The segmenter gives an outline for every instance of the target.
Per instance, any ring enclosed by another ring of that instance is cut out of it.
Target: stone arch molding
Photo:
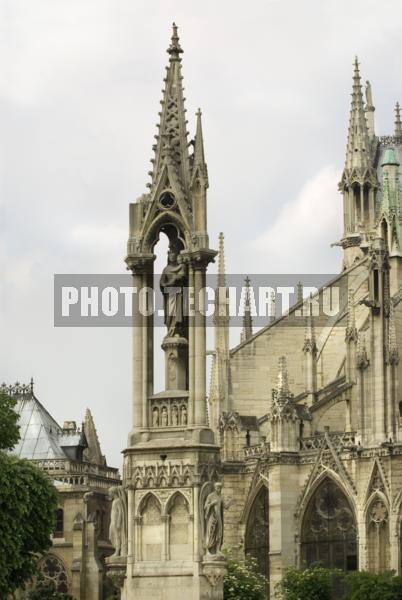
[[[136,493],[136,516],[140,518],[151,496],[155,499],[160,507],[162,517],[167,516],[172,505],[177,495],[181,495],[185,500],[188,506],[189,514],[193,515],[192,504],[192,490],[188,489],[176,490],[178,489],[169,490],[164,489],[160,490],[144,490]]]
[[[353,506],[356,515],[357,513],[357,508],[356,504],[357,492],[354,482],[344,466],[331,441],[328,432],[325,432],[325,440],[318,454],[315,462],[306,480],[302,491],[296,506],[295,516],[299,524],[298,530],[300,530],[301,515],[305,509],[311,496],[323,478],[327,476],[332,478],[341,488],[349,499]]]

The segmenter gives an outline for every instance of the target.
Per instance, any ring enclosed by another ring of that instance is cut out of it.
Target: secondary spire
[[[348,134],[347,150],[345,170],[352,170],[355,168],[364,170],[370,166],[369,151],[370,146],[369,135],[364,107],[362,90],[358,59],[356,56],[354,64],[352,95]],[[369,88],[369,98],[372,92]]]

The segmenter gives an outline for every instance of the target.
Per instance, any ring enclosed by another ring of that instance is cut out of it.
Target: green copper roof
[[[381,166],[390,165],[394,165],[399,166],[399,162],[397,158],[395,150],[390,147],[385,150],[385,152],[382,161]]]

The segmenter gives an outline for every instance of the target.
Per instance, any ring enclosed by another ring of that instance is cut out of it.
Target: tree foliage
[[[338,588],[340,582],[343,578],[343,573],[335,569],[327,569],[317,564],[307,569],[299,569],[292,567],[286,569],[283,579],[278,585],[276,591],[276,597],[285,600],[332,600],[334,591],[336,585]]]
[[[0,450],[11,450],[17,443],[20,438],[18,420],[19,416],[15,411],[16,400],[4,392],[0,392]]]
[[[228,560],[228,573],[224,580],[224,600],[264,600],[266,597],[266,593],[268,582],[266,578],[257,572],[257,564],[254,558],[248,555],[244,561]]]
[[[394,572],[389,571],[380,574],[364,572],[356,572],[350,574],[346,577],[349,591],[344,600],[402,600],[402,576],[395,576]]]
[[[6,598],[37,572],[37,557],[51,546],[50,535],[53,531],[57,497],[55,488],[43,472],[27,461],[19,459],[4,452],[18,441],[18,430],[17,419],[11,413],[14,404],[2,394],[0,400],[0,420],[4,417],[9,428],[2,423],[0,434],[0,598]]]

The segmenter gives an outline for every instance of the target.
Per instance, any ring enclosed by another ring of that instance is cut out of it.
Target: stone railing
[[[113,468],[101,466],[86,462],[78,462],[61,459],[43,459],[31,461],[39,468],[45,472],[51,477],[63,483],[86,486],[91,485],[108,488],[113,484],[120,481],[118,470]]]
[[[259,457],[267,455],[270,451],[270,444],[265,442],[256,445],[245,447],[243,448],[244,452],[244,458],[246,459]]]
[[[337,451],[338,451],[355,446],[355,432],[335,432],[333,433],[319,433],[311,437],[300,439],[300,450],[305,451],[318,450],[322,448],[325,443],[327,434],[331,443]]]

